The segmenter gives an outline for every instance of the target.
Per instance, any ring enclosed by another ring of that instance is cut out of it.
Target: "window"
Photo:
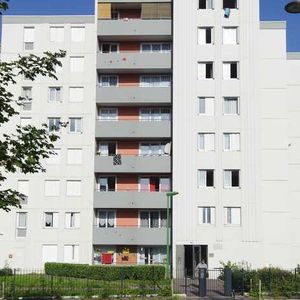
[[[165,150],[165,149],[167,142],[141,142],[139,146],[139,154],[142,156],[149,156],[162,155],[166,155]]]
[[[111,210],[97,210],[96,225],[101,228],[114,228],[116,224],[115,223],[116,214],[115,211]]]
[[[117,121],[118,119],[118,112],[117,108],[103,108],[99,109],[99,120],[104,121]]]
[[[64,27],[62,26],[51,26],[50,29],[50,42],[63,42],[64,40]]]
[[[147,228],[165,228],[167,224],[166,219],[166,211],[140,211],[140,223],[139,221],[140,227]]]
[[[215,8],[213,6],[213,1],[215,0],[199,0],[199,9],[211,9]]]
[[[22,204],[26,204],[28,203],[29,189],[29,181],[27,180],[18,180],[17,185],[17,190],[21,195],[22,193]]]
[[[150,247],[146,247],[142,246],[144,247],[138,247],[139,259],[138,263],[144,265],[159,264],[163,264],[166,260],[166,251],[164,247],[156,247],[158,246]]]
[[[32,107],[32,87],[22,87],[22,91],[21,95],[22,101],[21,109],[24,111],[31,111]]]
[[[17,220],[16,233],[16,237],[26,237],[27,233],[27,213],[25,212],[18,212],[17,215]]]
[[[143,121],[166,121],[170,120],[170,109],[168,108],[141,108],[140,111],[140,120]]]
[[[71,72],[78,73],[84,72],[84,57],[70,57],[70,68]]]
[[[237,0],[223,0],[223,8],[226,8],[237,9]]]
[[[198,133],[198,150],[203,151],[214,151],[215,149],[215,134],[213,133]]]
[[[241,208],[239,207],[226,207],[224,208],[225,216],[225,225],[241,225]]]
[[[239,104],[238,97],[224,97],[224,108],[223,106],[224,115],[238,115],[239,113]]]
[[[58,228],[58,213],[56,212],[45,212],[44,215],[44,228]]]
[[[239,177],[240,173],[239,170],[224,170],[224,188],[235,188],[240,186],[240,181]]]
[[[43,263],[50,262],[57,262],[57,245],[42,245],[42,261]]]
[[[46,180],[45,183],[45,196],[54,197],[56,197],[60,195],[60,181],[58,180]]]
[[[71,41],[74,42],[84,42],[85,40],[85,27],[83,26],[71,26]]]
[[[115,10],[112,10],[111,13],[111,18],[112,20],[116,20],[120,19],[120,12]]]
[[[165,192],[170,191],[170,178],[166,177],[143,177],[139,178],[139,191],[144,192]]]
[[[211,27],[199,27],[198,30],[198,44],[202,45],[207,44],[213,44],[213,28]]]
[[[238,28],[236,27],[223,27],[223,44],[226,45],[234,45],[238,44]]]
[[[71,197],[77,196],[81,196],[81,181],[79,180],[70,180],[72,181],[67,181],[66,190],[66,195],[69,196],[73,196]]]
[[[213,73],[213,62],[198,62],[198,80],[211,79],[213,79],[214,74]]]
[[[48,101],[51,102],[61,102],[61,89],[62,91],[61,87],[49,87],[49,96]]]
[[[34,48],[34,34],[35,28],[33,27],[24,27],[24,50],[33,50]]]
[[[72,102],[83,102],[84,98],[84,88],[82,87],[70,87],[69,90],[69,101]]]
[[[113,87],[118,86],[118,76],[116,75],[101,75],[100,78],[100,86],[105,87]]]
[[[61,149],[53,149],[54,154],[50,155],[46,160],[46,164],[49,165],[56,165],[60,164],[61,158]]]
[[[234,79],[238,79],[238,63],[236,62],[224,62],[223,65],[223,79],[225,80]]]
[[[202,188],[209,187],[214,187],[214,170],[198,170],[198,187]]]
[[[103,192],[111,191],[115,191],[116,187],[116,178],[113,176],[108,176],[106,177],[100,177],[98,180],[98,186],[100,191]]]
[[[77,165],[81,165],[82,163],[82,149],[67,149],[67,162],[68,164]]]
[[[212,225],[215,224],[215,207],[200,207],[198,208],[199,212],[199,223],[202,224],[208,224]]]
[[[20,120],[20,125],[21,127],[25,127],[31,125],[32,123],[32,118],[28,117],[21,117]]]
[[[198,106],[198,111],[200,115],[213,116],[214,114],[214,98],[212,97],[198,97],[198,101],[199,105]]]
[[[169,43],[142,43],[141,46],[141,52],[146,53],[170,53],[171,51],[171,44]]]
[[[52,117],[54,118],[50,117],[52,118],[48,118],[48,128],[49,132],[59,132],[60,130],[61,123],[60,118]]]
[[[98,143],[98,149],[97,154],[101,156],[113,156],[117,154],[117,146],[116,142],[102,142],[102,141]]]
[[[72,133],[82,133],[82,118],[69,118],[69,132]]]
[[[119,44],[115,43],[103,43],[100,45],[100,49],[102,53],[115,53],[119,52]]]
[[[80,213],[76,212],[67,212],[65,215],[65,227],[68,228],[80,228]]]
[[[141,75],[140,78],[140,86],[143,87],[169,87],[171,84],[171,76],[169,75]]]
[[[223,134],[224,144],[224,151],[240,151],[240,134],[238,133],[225,133]]]
[[[64,245],[64,262],[67,263],[78,263],[79,261],[79,245]]]

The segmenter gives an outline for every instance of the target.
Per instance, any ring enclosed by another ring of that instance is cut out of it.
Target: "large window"
[[[166,177],[141,177],[139,180],[139,187],[140,191],[145,192],[166,192],[170,190],[170,178]]]
[[[51,26],[50,29],[50,42],[63,42],[64,40],[64,30],[65,30],[63,26]]]
[[[141,52],[150,53],[167,53],[171,52],[171,44],[169,43],[142,43],[141,46]]]
[[[60,130],[61,125],[61,121],[60,120],[62,119],[55,117],[50,117],[52,118],[48,118],[48,128],[49,132],[59,132]]]
[[[100,78],[100,86],[105,87],[114,87],[118,86],[118,76],[116,75],[101,75]]]
[[[97,210],[96,219],[97,224],[96,222],[97,227],[104,228],[112,228],[116,226],[115,222],[116,216],[116,214],[114,210]]]
[[[69,132],[72,133],[82,133],[82,118],[69,118]]]
[[[241,225],[241,208],[239,207],[226,207],[224,208],[225,216],[225,225],[237,225],[237,226]]]
[[[147,228],[165,228],[167,224],[166,219],[166,211],[140,211],[140,227]]]
[[[105,177],[99,177],[98,180],[98,187],[101,192],[114,191],[115,191],[116,187],[116,178],[113,176],[109,176]]]
[[[238,62],[224,62],[223,65],[223,79],[226,80],[233,79],[237,79],[239,78],[238,69]]]
[[[43,263],[50,262],[57,262],[58,257],[58,246],[53,244],[49,245],[42,245],[42,259]]]
[[[143,121],[166,121],[170,120],[170,109],[168,108],[141,108],[140,111],[140,120]]]
[[[214,77],[213,64],[214,66],[213,62],[198,62],[198,80],[211,79],[215,78]]]
[[[99,120],[104,121],[117,121],[118,119],[118,109],[116,108],[100,108],[99,111]]]
[[[143,156],[150,156],[161,155],[165,155],[165,149],[167,142],[141,142],[139,148],[139,154]]]
[[[223,44],[226,45],[234,45],[238,44],[238,28],[236,27],[223,27]]]
[[[198,170],[198,186],[199,188],[214,187],[214,170]]]
[[[224,188],[235,188],[240,187],[240,171],[238,170],[224,170]]]
[[[223,134],[224,144],[224,151],[240,151],[240,134],[238,133],[225,133]]]
[[[60,87],[49,87],[49,102],[60,102],[61,100],[62,88]]]
[[[209,44],[213,44],[213,27],[199,27],[198,30],[198,44],[202,45]]]
[[[166,257],[166,251],[165,247],[157,246],[152,247],[146,246],[142,246],[144,247],[139,247],[139,263],[142,264],[148,265],[153,264],[160,264],[165,263]]]
[[[199,115],[213,116],[214,114],[214,105],[215,99],[212,97],[198,97],[198,111]]]
[[[198,133],[198,150],[203,151],[214,151],[215,149],[215,134],[213,133]]]
[[[31,111],[32,107],[32,87],[31,87],[25,86],[27,87],[22,87],[22,91],[21,95],[22,99],[22,104],[21,109],[24,111]]]
[[[224,102],[223,111],[224,115],[238,115],[239,113],[239,98],[237,97],[224,97]]]
[[[171,84],[171,76],[169,75],[142,75],[140,78],[140,86],[143,87],[169,87]]]
[[[44,190],[45,196],[50,197],[58,197],[60,194],[60,181],[58,180],[46,180],[45,183],[45,188]]]
[[[17,215],[16,236],[17,237],[26,237],[27,233],[27,213],[25,212],[18,212]]]
[[[80,213],[78,212],[67,212],[65,215],[65,227],[70,229],[73,228],[80,228]]]
[[[115,53],[119,52],[119,44],[117,43],[104,43],[100,44],[100,51],[103,53]]]
[[[71,41],[74,42],[84,42],[85,40],[85,26],[71,26]]]
[[[64,245],[64,262],[67,263],[78,263],[79,261],[79,245]]]
[[[81,180],[68,180],[66,183],[66,195],[72,197],[77,197],[81,196],[81,192],[82,184]]]
[[[84,72],[84,61],[85,63],[84,57],[80,56],[76,57],[70,57],[70,68],[71,72],[77,73],[81,73]]]
[[[117,143],[115,142],[108,142],[102,141],[98,143],[98,149],[97,154],[101,156],[112,156],[116,155],[117,151]]]
[[[35,36],[34,38],[35,28],[33,27],[24,27],[24,50],[33,50],[34,48]]]
[[[211,224],[209,225],[215,224],[215,207],[199,207],[199,223],[202,224]]]

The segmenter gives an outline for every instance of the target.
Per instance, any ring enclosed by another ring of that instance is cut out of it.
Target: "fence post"
[[[186,296],[188,296],[187,293],[187,271],[185,268],[184,274],[184,278],[185,288],[185,292]]]
[[[16,299],[16,269],[14,269],[13,272],[13,299]]]
[[[207,294],[207,270],[206,268],[202,268],[200,269],[199,270],[199,297],[205,297]]]
[[[241,291],[242,297],[244,295],[245,285],[245,276],[244,269],[242,269],[242,286]]]
[[[229,267],[225,267],[224,270],[224,295],[228,297],[230,297],[232,294],[232,271]]]

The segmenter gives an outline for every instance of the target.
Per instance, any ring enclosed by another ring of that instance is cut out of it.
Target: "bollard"
[[[225,266],[224,273],[224,295],[228,297],[230,297],[232,294],[232,270],[230,268],[226,267]]]
[[[207,281],[206,283],[207,277],[207,270],[206,268],[203,268],[199,269],[199,297],[206,297],[207,293]]]

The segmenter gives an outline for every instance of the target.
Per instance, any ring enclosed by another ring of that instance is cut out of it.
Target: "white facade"
[[[174,269],[193,268],[199,259],[207,259],[209,268],[219,267],[221,262],[246,262],[254,267],[273,265],[288,268],[295,267],[299,262],[299,237],[297,230],[299,223],[297,197],[300,184],[298,173],[299,155],[297,123],[299,117],[297,95],[299,91],[299,55],[295,54],[286,54],[285,22],[259,22],[259,1],[238,1],[238,9],[231,9],[229,18],[224,16],[223,1],[214,1],[214,9],[198,9],[198,1],[174,1],[174,13],[173,132],[173,188],[180,193],[173,199],[173,257]],[[215,134],[214,151],[199,151],[197,145],[197,133]],[[239,147],[233,147],[234,151],[225,151],[223,136],[228,133],[240,134]],[[211,27],[213,35],[212,43],[197,43],[197,29]],[[198,97],[213,99],[214,107],[206,113],[199,106]],[[199,64],[212,63],[213,69],[213,76],[199,76]],[[224,97],[238,97],[238,108],[225,109]],[[227,62],[237,62],[237,70],[228,70]],[[203,170],[207,170],[206,184],[203,180]],[[195,255],[189,262],[187,254]],[[229,27],[233,32],[223,32]],[[194,253],[190,249],[194,245]]]
[[[69,122],[66,128],[62,127],[59,133],[60,139],[54,144],[58,154],[45,162],[46,172],[32,175],[26,175],[18,173],[9,176],[5,186],[28,193],[28,200],[21,210],[13,209],[11,213],[0,212],[0,266],[7,264],[11,267],[42,267],[44,261],[50,261],[90,263],[92,259],[92,246],[94,174],[95,94],[96,79],[94,71],[96,64],[96,29],[94,16],[47,16],[41,17],[27,16],[8,16],[3,18],[2,37],[2,48],[1,61],[10,61],[17,58],[18,54],[25,55],[31,53],[39,55],[46,51],[55,51],[62,49],[67,51],[66,57],[62,61],[63,66],[57,72],[58,80],[46,78],[38,78],[33,82],[20,78],[17,84],[11,88],[15,96],[21,96],[22,87],[32,87],[32,109],[27,111],[21,110],[20,115],[15,117],[7,126],[3,127],[3,131],[11,131],[15,124],[29,122],[38,127],[43,123],[47,123],[48,118],[60,118],[62,122]],[[70,118],[81,118],[81,130],[72,129]],[[18,232],[18,212],[27,212],[27,221],[19,222],[19,226],[24,225]],[[25,42],[33,42],[33,50],[24,50]],[[59,95],[54,95],[55,91],[49,92],[52,87],[60,88]],[[71,71],[71,62],[77,59],[76,64]],[[26,237],[17,237],[22,234],[22,228],[26,233]],[[73,220],[74,226],[70,226],[71,211]],[[25,33],[24,28],[31,28],[29,33]],[[46,227],[45,221],[49,221],[51,226]],[[74,88],[80,89],[75,92]]]

